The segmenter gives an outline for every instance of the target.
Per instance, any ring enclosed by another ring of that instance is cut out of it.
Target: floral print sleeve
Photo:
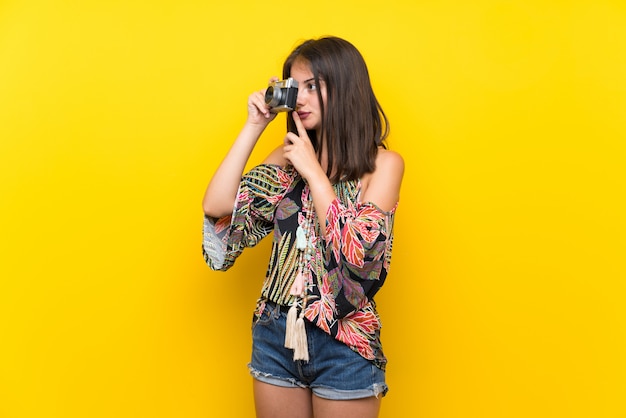
[[[338,340],[344,343],[365,358],[370,360],[379,368],[384,369],[387,361],[383,352],[380,338],[381,322],[377,312],[374,297],[385,281],[390,266],[393,237],[393,221],[398,204],[390,212],[385,212],[370,202],[360,202],[358,198],[360,186],[357,182],[343,182],[335,186],[337,197],[331,204],[326,215],[326,235],[319,241],[320,271],[305,312],[305,317]]]
[[[211,269],[224,271],[230,268],[246,247],[253,247],[274,229],[274,217],[276,206],[281,200],[293,179],[293,175],[276,165],[263,164],[255,167],[243,176],[237,195],[232,214],[219,219],[204,216],[203,235],[203,255],[206,262]]]
[[[328,285],[334,300],[336,318],[343,318],[365,307],[373,298],[385,281],[389,266],[393,238],[392,231],[394,208],[389,212],[384,212],[371,202],[343,204],[339,199],[335,199],[328,208],[325,241],[325,261]]]

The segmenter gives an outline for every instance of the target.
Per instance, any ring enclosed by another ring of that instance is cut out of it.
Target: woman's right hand
[[[265,102],[265,95],[266,89],[258,91],[251,94],[248,99],[248,116],[247,120],[249,124],[266,126],[276,117],[276,113],[271,113],[269,107]],[[278,81],[278,77],[271,77],[270,82]]]

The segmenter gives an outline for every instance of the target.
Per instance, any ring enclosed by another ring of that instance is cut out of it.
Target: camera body
[[[279,81],[271,82],[268,87],[265,93],[265,103],[270,106],[270,111],[273,113],[277,113],[285,111],[291,111],[296,108],[296,104],[298,92],[298,82],[292,78],[287,78],[289,79]]]

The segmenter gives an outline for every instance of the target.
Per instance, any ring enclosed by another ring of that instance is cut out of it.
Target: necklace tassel
[[[289,292],[293,296],[302,300],[302,308],[298,316],[297,308],[298,302],[294,302],[288,311],[287,317],[284,347],[294,350],[293,361],[309,361],[308,345],[304,317],[304,310],[306,307],[306,289],[309,277],[305,277],[304,271],[312,267],[307,264],[313,249],[313,244],[310,235],[314,220],[314,216],[309,195],[303,193],[302,206],[302,213],[305,214],[305,220],[296,228],[295,247],[300,251],[297,272]]]
[[[284,345],[286,348],[295,349],[295,337],[297,317],[298,316],[296,304],[294,303],[289,309],[287,314],[286,325],[285,340]]]
[[[305,230],[299,225],[296,231],[296,247],[301,250],[302,250],[306,249],[307,245],[307,238]]]

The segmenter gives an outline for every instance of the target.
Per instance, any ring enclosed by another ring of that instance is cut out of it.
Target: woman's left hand
[[[284,140],[283,155],[286,160],[292,165],[305,180],[309,181],[313,175],[322,171],[316,155],[315,150],[298,114],[294,111],[292,114],[297,130],[297,134],[291,132],[287,133]]]
[[[283,151],[284,158],[293,166],[307,183],[311,194],[319,224],[321,235],[324,238],[326,234],[326,214],[331,203],[336,197],[334,190],[325,172],[319,162],[314,148],[298,114],[293,111],[293,117],[297,130],[297,134],[289,132],[285,137]]]

